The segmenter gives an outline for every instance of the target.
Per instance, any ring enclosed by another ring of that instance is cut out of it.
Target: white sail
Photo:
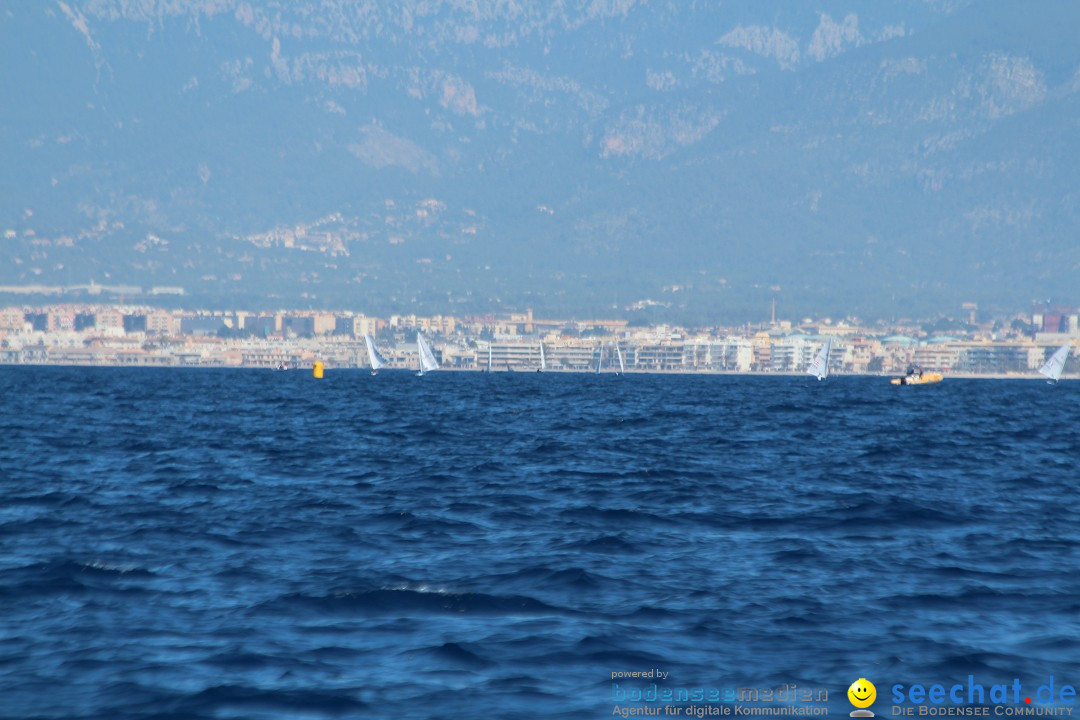
[[[540,358],[540,371],[546,370],[546,363],[544,351],[544,347],[541,341],[539,346]]]
[[[1049,378],[1051,382],[1057,382],[1062,372],[1067,358],[1071,349],[1070,343],[1066,343],[1057,350],[1044,365],[1040,368],[1038,372]]]
[[[386,359],[380,354],[375,345],[373,339],[370,335],[365,334],[365,340],[370,367],[374,371],[384,367],[387,363]]]
[[[617,353],[619,364],[620,370],[620,374],[625,373],[625,367],[623,357],[620,348],[616,343],[615,348]]]
[[[601,370],[603,361],[603,345],[601,345],[599,349],[599,357],[597,366],[596,373],[599,374]]]
[[[492,348],[490,342],[488,347],[487,364],[487,372],[490,373],[492,372]]]
[[[417,343],[420,369],[419,374],[438,369],[439,366],[427,342],[419,332],[417,334]]]
[[[829,368],[829,360],[831,349],[832,339],[830,336],[826,341],[808,368],[807,373],[815,376],[819,380],[823,380],[828,376]]]

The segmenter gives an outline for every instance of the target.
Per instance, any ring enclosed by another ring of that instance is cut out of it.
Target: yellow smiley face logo
[[[876,689],[874,685],[864,678],[861,678],[850,685],[848,692],[848,697],[850,702],[857,708],[866,708],[873,704],[876,698]]]

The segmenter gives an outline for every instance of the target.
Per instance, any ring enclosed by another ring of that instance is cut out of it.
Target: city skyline
[[[84,304],[184,311],[189,312],[339,312],[366,313],[383,315],[457,315],[472,317],[533,312],[533,307],[490,307],[463,313],[448,305],[439,311],[424,313],[406,305],[401,310],[379,311],[368,308],[361,311],[355,304],[328,305],[324,303],[282,303],[253,297],[236,303],[225,299],[210,303],[200,302],[181,286],[125,285],[91,282],[72,285],[0,285],[0,305],[27,306]],[[632,323],[673,324],[691,327],[714,325],[736,326],[776,322],[778,318],[794,322],[817,322],[827,318],[863,323],[877,324],[902,321],[928,322],[976,316],[1013,317],[1018,314],[1069,313],[1080,305],[1071,301],[1073,296],[1032,298],[1026,307],[1016,306],[985,305],[969,300],[955,304],[952,308],[940,307],[924,313],[904,312],[905,308],[898,307],[888,314],[864,317],[852,312],[831,313],[808,308],[791,309],[783,296],[776,291],[763,300],[758,313],[734,322],[723,305],[701,313],[708,319],[690,321],[665,313],[672,303],[647,298],[628,305],[614,305],[596,312],[572,310],[555,314],[571,319],[606,316],[626,320]]]
[[[1061,344],[1080,345],[1080,308],[1060,307],[1036,313],[978,317],[978,307],[969,303],[962,308],[968,317],[926,327],[916,322],[863,324],[831,319],[792,321],[774,315],[766,323],[731,326],[685,327],[672,324],[650,325],[619,319],[551,319],[528,312],[465,317],[401,315],[381,317],[350,311],[194,311],[111,305],[8,306],[0,309],[0,363],[38,364],[253,367],[294,368],[321,362],[332,368],[370,367],[365,335],[376,339],[390,369],[416,367],[416,335],[423,332],[436,341],[436,354],[444,368],[462,370],[511,370],[590,371],[603,365],[603,355],[617,353],[628,371],[677,372],[799,373],[809,370],[813,358],[827,339],[833,349],[827,366],[837,374],[893,374],[912,364],[949,374],[1031,376]],[[1065,367],[1066,377],[1078,370],[1076,354],[1072,354]]]

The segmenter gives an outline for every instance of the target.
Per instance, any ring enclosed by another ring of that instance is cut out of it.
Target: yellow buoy
[[[324,366],[323,362],[315,362],[313,368],[313,377],[317,379],[322,379],[324,375]]]

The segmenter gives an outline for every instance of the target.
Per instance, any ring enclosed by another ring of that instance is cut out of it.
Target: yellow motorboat
[[[942,374],[930,372],[917,375],[909,375],[899,378],[893,378],[889,381],[894,385],[910,385],[929,384],[941,382],[943,378]]]

